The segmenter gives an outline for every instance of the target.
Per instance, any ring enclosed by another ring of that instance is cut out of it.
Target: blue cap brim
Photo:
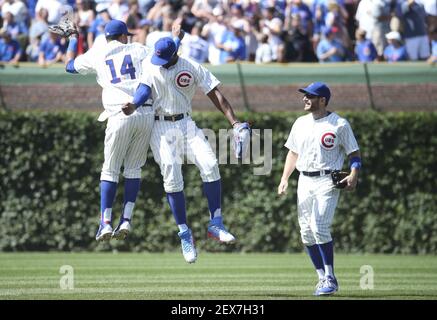
[[[154,54],[151,59],[151,63],[155,65],[161,66],[167,64],[171,59],[171,58],[168,60],[161,58]]]
[[[298,90],[299,92],[307,94],[305,93],[308,93],[316,96],[320,96],[319,94],[313,91],[309,90],[306,88],[302,88]]]

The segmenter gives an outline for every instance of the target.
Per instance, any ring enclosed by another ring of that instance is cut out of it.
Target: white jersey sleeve
[[[197,75],[196,79],[197,81],[197,85],[202,89],[205,94],[208,94],[209,92],[220,84],[220,81],[208,70],[200,64],[197,64],[197,69],[196,67]]]
[[[96,73],[96,67],[95,50],[91,49],[85,53],[76,57],[74,60],[74,68],[77,72],[81,74],[85,74]]]
[[[350,125],[348,121],[344,120],[345,124],[341,128],[340,139],[340,143],[343,147],[345,151],[346,154],[348,155],[353,152],[359,150],[359,147]]]
[[[291,151],[297,154],[298,154],[296,139],[296,129],[297,125],[295,124],[298,122],[295,122],[292,127],[290,133],[286,142],[284,146],[288,148]]]

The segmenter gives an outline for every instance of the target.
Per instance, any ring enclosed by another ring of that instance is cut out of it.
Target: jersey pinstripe
[[[209,92],[221,83],[214,75],[201,65],[188,58],[179,57],[178,62],[173,66],[168,69],[151,64],[150,58],[145,59],[143,63],[143,68],[148,70],[141,79],[141,83],[148,85],[152,88],[152,96],[154,103],[154,108],[158,115],[171,115],[183,113],[192,113],[192,101],[197,85],[201,88],[206,95]]]
[[[296,164],[296,170],[302,171],[340,170],[344,162],[345,156],[359,149],[358,145],[348,121],[332,111],[328,116],[320,119],[314,120],[312,114],[308,114],[297,119],[293,125],[285,146],[292,151],[299,155]]]
[[[84,54],[77,57],[74,61],[74,67],[76,71],[82,74],[96,73],[96,79],[99,85],[103,88],[102,95],[102,102],[105,109],[108,114],[114,114],[120,111],[123,104],[132,101],[136,90],[139,84],[140,76],[143,72],[143,68],[142,61],[146,58],[148,51],[146,47],[138,43],[124,44],[115,40],[110,42],[103,48],[98,49],[92,48]]]

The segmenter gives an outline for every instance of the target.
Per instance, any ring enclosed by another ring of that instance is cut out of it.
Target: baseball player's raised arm
[[[211,91],[207,93],[207,95],[211,101],[212,101],[216,108],[222,112],[226,117],[232,126],[236,123],[239,123],[230,104],[226,98],[220,91],[217,87],[216,87],[211,90]]]
[[[288,187],[288,180],[291,175],[295,169],[296,167],[296,163],[298,158],[298,154],[290,150],[289,151],[287,155],[284,167],[283,172],[280,183],[278,187],[278,193],[279,195],[286,194],[286,191]]]
[[[81,74],[86,74],[95,72],[95,68],[94,61],[95,54],[92,48],[85,53],[76,57],[77,51],[77,39],[76,35],[71,35],[69,38],[69,43],[66,54],[66,72],[74,74],[80,73]]]

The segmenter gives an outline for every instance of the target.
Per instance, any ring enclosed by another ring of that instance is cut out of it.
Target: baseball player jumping
[[[330,90],[324,83],[316,82],[298,91],[303,93],[304,110],[309,112],[309,114],[298,118],[293,125],[285,145],[289,150],[284,167],[283,174],[278,189],[278,194],[285,194],[288,186],[288,180],[295,168],[300,172],[297,191],[298,205],[298,218],[302,240],[313,263],[319,278],[319,282],[316,286],[315,295],[331,295],[338,291],[338,283],[334,273],[334,264],[333,241],[330,233],[330,229],[340,193],[339,189],[335,188],[331,174],[335,170],[342,170],[345,154],[349,157],[351,173],[339,182],[345,184],[345,190],[353,190],[357,184],[359,171],[361,167],[361,158],[358,145],[349,122],[337,114],[326,110],[331,95]]]
[[[101,218],[96,238],[97,242],[111,239],[124,239],[131,230],[131,221],[135,203],[140,186],[141,170],[146,161],[154,120],[154,114],[151,101],[143,98],[143,89],[140,85],[139,78],[144,70],[142,62],[148,53],[146,48],[138,43],[128,43],[129,32],[125,23],[118,20],[112,20],[105,25],[106,46],[97,49],[93,47],[84,54],[75,58],[77,47],[77,28],[69,19],[64,17],[58,25],[50,27],[50,31],[69,38],[67,57],[66,71],[75,74],[81,74],[96,73],[97,81],[102,88],[102,101],[105,110],[101,113],[98,120],[103,121],[107,120],[104,148],[104,161],[100,179],[101,203],[100,214]],[[123,208],[118,225],[113,231],[112,226],[112,208],[115,197],[121,166],[123,166],[125,182]],[[128,116],[123,108],[127,100],[137,107]]]
[[[187,58],[179,57],[177,53],[177,48],[171,38],[165,37],[156,42],[153,56],[144,61],[143,68],[147,68],[148,72],[143,74],[141,83],[146,85],[151,92],[156,112],[155,123],[152,133],[151,146],[155,160],[160,166],[168,202],[179,229],[183,255],[187,263],[194,263],[198,257],[191,230],[187,224],[186,210],[182,169],[182,160],[185,156],[198,167],[203,183],[203,191],[207,199],[210,216],[210,222],[208,226],[208,236],[222,243],[233,243],[236,239],[223,225],[221,206],[221,182],[217,159],[202,131],[196,125],[191,116],[192,109],[191,102],[198,85],[217,108],[223,113],[234,128],[234,135],[244,140],[248,138],[247,132],[250,128],[247,123],[240,123],[236,117],[230,104],[218,89],[219,81],[206,69],[201,65]],[[127,108],[134,110],[134,106],[127,104]]]

